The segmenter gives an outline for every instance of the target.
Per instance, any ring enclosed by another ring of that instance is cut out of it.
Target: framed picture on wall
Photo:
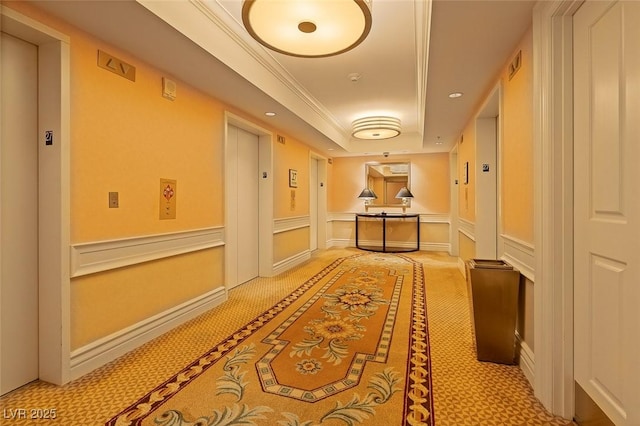
[[[298,185],[297,180],[297,170],[293,169],[289,169],[289,187],[293,188],[297,188]]]

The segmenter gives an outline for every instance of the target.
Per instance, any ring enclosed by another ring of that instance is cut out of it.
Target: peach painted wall
[[[224,225],[223,163],[224,131],[224,111],[228,110],[276,133],[269,125],[232,108],[128,54],[126,50],[103,42],[55,18],[49,16],[28,2],[2,2],[6,6],[70,36],[71,104],[71,244],[184,231]],[[171,257],[71,279],[71,334],[72,350],[139,322],[224,285],[224,247]],[[275,217],[307,215],[309,211],[308,196],[309,149],[300,142],[287,138],[287,145],[274,144],[275,198]],[[159,221],[159,182],[160,178],[177,179],[177,219]],[[136,82],[129,81],[97,66],[97,53],[100,49],[136,67]],[[162,77],[172,78],[177,84],[177,98],[172,102],[161,97]],[[288,168],[298,169],[298,184],[295,208],[291,208],[289,200]],[[119,209],[108,209],[108,192],[119,192]]]
[[[200,228],[223,224],[222,177],[223,105],[177,81],[178,95],[174,102],[161,97],[162,74],[118,50],[86,37],[72,37],[72,44],[72,131],[72,222],[72,242],[79,242]],[[131,82],[96,66],[96,49],[103,49],[136,66],[136,83]],[[159,220],[159,178],[177,179],[177,214],[175,220]],[[108,191],[118,191],[120,195],[120,209],[108,209],[106,201]]]
[[[421,213],[438,214],[448,214],[450,211],[450,185],[449,172],[450,166],[448,153],[436,153],[428,154],[412,155],[410,159],[411,163],[411,191],[415,198],[411,202],[411,209]]]
[[[310,151],[309,147],[291,137],[285,136],[285,143],[274,143],[274,219],[309,215],[309,155]],[[293,188],[289,186],[289,171],[291,168],[297,172],[297,188]]]
[[[328,212],[360,212],[364,211],[363,202],[357,198],[364,187],[365,177],[365,163],[368,161],[379,161],[378,157],[341,157],[333,159],[333,164],[328,166],[328,175],[327,208]]]
[[[520,49],[522,53],[522,64],[520,70],[509,80],[506,68],[501,77],[503,84],[503,110],[502,119],[503,137],[501,149],[502,180],[501,197],[502,223],[503,233],[533,244],[533,83],[533,33],[531,29],[526,34],[514,52],[513,57]]]

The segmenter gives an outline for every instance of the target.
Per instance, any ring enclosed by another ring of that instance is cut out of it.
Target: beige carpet
[[[367,253],[337,259],[306,281],[295,291],[224,340],[109,421],[108,425],[158,425],[163,426],[258,424],[288,426],[326,424],[397,424],[432,425],[431,379],[422,264],[400,255]]]
[[[53,420],[4,419],[0,415],[0,425],[58,424],[63,425],[102,425],[116,414],[140,400],[141,396],[173,377],[184,367],[292,292],[312,276],[338,258],[364,252],[353,249],[333,249],[317,252],[311,261],[280,276],[268,279],[260,278],[231,291],[228,302],[108,365],[66,386],[58,387],[39,382],[33,383],[0,398],[1,410],[20,409],[56,409],[57,418]],[[534,397],[528,383],[518,367],[476,362],[471,335],[465,283],[457,269],[456,259],[440,253],[420,253],[406,255],[424,264],[433,375],[434,417],[436,425],[564,425],[572,422],[552,416],[546,412]]]

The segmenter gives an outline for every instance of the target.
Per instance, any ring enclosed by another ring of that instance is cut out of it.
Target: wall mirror
[[[370,202],[369,207],[402,207],[403,203],[401,199],[395,198],[401,188],[405,187],[410,188],[410,162],[393,162],[383,163],[378,162],[374,163],[367,163],[365,169],[365,187],[370,188],[378,197]]]

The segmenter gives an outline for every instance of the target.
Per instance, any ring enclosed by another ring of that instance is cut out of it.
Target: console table
[[[355,228],[355,237],[356,247],[364,250],[384,252],[405,252],[418,251],[420,247],[420,218],[419,214],[400,214],[378,213],[356,213],[355,219],[356,223]],[[387,228],[393,224],[405,222],[410,222],[415,223],[415,244],[409,245],[405,245],[403,240],[402,244],[393,245],[400,241],[392,241],[390,247],[387,240],[388,232]],[[381,229],[381,245],[375,244],[361,244],[360,240],[361,236],[360,225],[363,223],[370,223],[375,222],[380,223]]]

